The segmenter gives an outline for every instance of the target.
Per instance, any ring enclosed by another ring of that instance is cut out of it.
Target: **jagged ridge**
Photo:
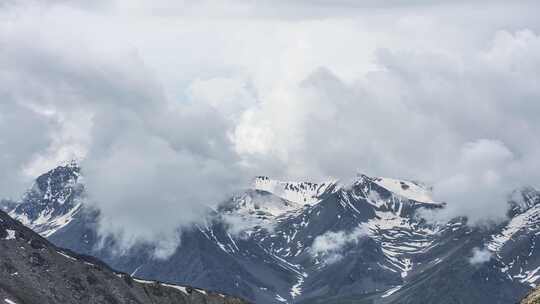
[[[50,235],[50,240],[79,252],[99,256],[119,269],[145,277],[204,287],[243,296],[258,303],[328,303],[345,300],[368,301],[375,303],[450,303],[458,299],[464,300],[474,298],[477,303],[502,303],[516,301],[539,279],[535,272],[540,263],[540,254],[536,250],[538,194],[534,189],[519,192],[525,199],[511,202],[509,214],[513,219],[489,230],[475,229],[466,226],[466,219],[457,219],[442,225],[431,224],[416,215],[418,210],[444,208],[444,204],[435,202],[430,198],[430,189],[420,183],[360,175],[351,185],[340,185],[334,181],[325,183],[281,182],[258,176],[254,183],[253,189],[234,197],[209,214],[205,221],[182,232],[182,244],[168,260],[157,261],[152,258],[152,245],[141,245],[119,257],[106,250],[94,250],[98,237],[95,231],[96,216],[78,212],[70,222]],[[481,265],[472,265],[469,260],[474,248],[491,250],[492,258]],[[315,251],[315,239],[337,242],[340,248],[327,251]],[[452,287],[440,280],[445,277],[468,285]],[[444,297],[424,290],[446,289]],[[180,268],[187,269],[182,274],[175,270]],[[346,241],[336,241],[339,237]]]

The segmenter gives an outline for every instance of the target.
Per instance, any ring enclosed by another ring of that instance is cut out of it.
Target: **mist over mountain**
[[[437,201],[449,202],[446,219],[465,214],[474,222],[505,218],[507,195],[518,187],[539,185],[538,140],[538,70],[540,43],[537,1],[475,3],[431,1],[409,3],[362,1],[301,1],[297,3],[258,1],[254,3],[232,0],[228,3],[160,1],[99,1],[92,5],[77,1],[43,1],[23,0],[4,3],[0,14],[1,73],[0,78],[0,139],[2,177],[0,185],[1,196],[14,199],[31,184],[34,177],[69,159],[79,159],[85,170],[89,201],[101,210],[103,230],[124,238],[126,243],[163,238],[173,241],[178,224],[189,226],[208,206],[213,207],[240,189],[245,189],[254,175],[266,174],[280,180],[353,180],[356,173],[419,180],[433,186]],[[140,222],[145,221],[149,229],[140,229]]]
[[[115,297],[127,292],[115,273],[215,291],[219,294],[231,294],[256,303],[368,303],[372,304],[425,303],[515,303],[539,283],[540,260],[537,251],[540,174],[540,25],[538,0],[494,1],[256,0],[187,1],[159,0],[55,1],[9,0],[0,2],[0,210],[41,236],[50,256],[52,281],[62,286],[62,274],[79,269],[81,258],[74,257],[78,266],[64,268],[58,249],[101,260],[111,268],[104,280],[119,288],[109,302],[149,302],[142,293],[163,289],[160,283],[138,283],[133,298]],[[0,240],[28,274],[18,291],[8,285],[11,298],[28,289],[33,302],[42,291],[49,300],[56,292],[71,301],[74,289],[53,290],[41,284],[49,275],[27,267],[25,251],[42,250],[4,233]],[[1,274],[11,285],[15,279],[0,260]],[[97,290],[84,285],[90,296]]]
[[[1,263],[0,272],[0,296],[6,304],[21,303],[170,303],[200,304],[204,303],[227,304],[237,304],[248,303],[240,299],[187,286],[180,286],[154,281],[142,280],[123,273],[112,270],[109,266],[94,257],[79,255],[69,250],[56,247],[39,235],[11,218],[4,212],[0,210],[0,259]]]
[[[443,212],[448,204],[432,200],[430,188],[419,182],[359,175],[351,185],[342,185],[333,180],[321,183],[305,182],[283,182],[260,176],[255,178],[251,188],[224,201],[215,209],[209,209],[200,220],[177,231],[177,241],[168,246],[160,240],[137,242],[126,248],[114,235],[101,235],[99,229],[100,211],[86,203],[84,178],[79,175],[81,169],[74,163],[54,169],[40,176],[32,188],[17,202],[9,208],[9,214],[57,245],[81,254],[99,257],[114,268],[141,278],[194,286],[234,295],[256,303],[472,303],[511,303],[523,298],[539,281],[540,255],[536,243],[540,222],[540,192],[532,188],[517,188],[507,206],[507,219],[489,226],[471,225],[466,217],[457,217],[447,221],[430,222],[423,217],[425,212]]]

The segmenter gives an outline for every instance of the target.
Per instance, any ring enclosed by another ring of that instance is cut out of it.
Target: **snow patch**
[[[492,240],[487,244],[487,248],[491,251],[495,253],[499,252],[503,248],[506,243],[512,239],[514,235],[531,227],[535,226],[534,224],[540,222],[540,206],[537,205],[524,212],[513,217],[510,221],[501,232],[502,233],[492,236]]]
[[[79,202],[67,213],[56,217],[52,215],[53,210],[48,209],[44,209],[35,220],[30,220],[26,214],[22,214],[16,213],[16,209],[9,213],[10,216],[15,219],[20,221],[24,225],[28,227],[42,236],[48,238],[56,232],[67,225],[72,221],[74,217],[82,208],[82,204],[83,203]]]
[[[136,278],[133,278],[133,280],[139,283],[146,284],[153,284],[157,282],[154,281],[144,280]]]
[[[278,294],[277,293],[275,299],[283,303],[287,303],[287,300]]]
[[[402,217],[392,212],[386,211],[376,211],[376,216],[367,222],[370,238],[379,243],[383,253],[387,259],[388,267],[400,273],[402,278],[407,277],[409,272],[412,270],[414,265],[411,259],[411,255],[422,253],[433,247],[433,237],[439,231],[439,227],[432,227],[428,225],[420,225],[408,218]]]
[[[16,232],[14,230],[8,229],[6,231],[7,233],[6,240],[10,240],[15,239]]]
[[[424,186],[417,183],[408,181],[386,178],[378,177],[373,180],[376,184],[398,195],[414,201],[425,203],[431,203],[433,202],[431,190],[428,189]]]
[[[258,176],[253,183],[253,188],[257,190],[263,190],[290,201],[300,204],[306,204],[313,205],[320,201],[320,197],[330,186],[335,184],[335,182],[331,181],[319,183],[305,182],[288,182],[270,179],[269,177],[263,176]]]
[[[71,260],[77,261],[77,259],[66,254],[60,251],[58,251],[56,252],[63,256]]]
[[[392,288],[388,290],[380,297],[385,298],[393,294],[398,291],[402,288],[402,285],[398,285],[398,286]]]
[[[302,286],[306,277],[308,276],[307,273],[302,273],[302,274],[298,276],[298,280],[297,280],[296,284],[293,285],[290,291],[290,294],[293,299],[302,294]]]
[[[143,265],[141,265],[137,267],[131,274],[131,276],[135,276],[138,271]]]
[[[164,286],[176,289],[184,293],[184,294],[188,294],[188,293],[185,287],[181,286],[174,285],[170,284],[161,284]]]

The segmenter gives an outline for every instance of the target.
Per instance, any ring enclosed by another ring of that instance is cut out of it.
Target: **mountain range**
[[[152,243],[142,243],[121,252],[114,250],[116,239],[99,235],[98,230],[100,212],[88,204],[81,168],[74,162],[54,169],[40,176],[19,201],[2,201],[0,208],[60,248],[65,248],[79,255],[98,257],[114,269],[148,280],[157,280],[230,294],[261,304],[284,303],[368,303],[376,304],[469,303],[481,304],[516,303],[540,282],[540,252],[536,245],[540,231],[540,192],[532,188],[519,189],[508,203],[508,220],[488,227],[468,226],[466,216],[443,222],[427,221],[422,215],[425,210],[435,212],[446,207],[444,203],[432,201],[430,188],[418,182],[360,175],[346,186],[334,181],[318,183],[277,181],[265,176],[256,177],[251,187],[221,203],[197,223],[178,231],[181,243],[169,257],[159,259],[154,255],[155,247]]]

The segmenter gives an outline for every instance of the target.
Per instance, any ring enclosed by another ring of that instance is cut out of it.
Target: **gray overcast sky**
[[[12,1],[3,2],[0,17],[0,190],[6,196],[18,196],[34,176],[66,159],[81,157],[92,202],[104,211],[103,231],[126,235],[126,244],[158,235],[170,236],[175,227],[197,219],[202,205],[215,204],[234,191],[243,188],[254,174],[266,174],[279,178],[316,180],[330,178],[349,179],[358,172],[381,176],[422,180],[434,186],[436,198],[449,202],[449,215],[465,214],[474,219],[501,217],[504,213],[506,195],[515,187],[540,184],[540,119],[540,26],[538,1],[383,1],[244,1],[94,1]]]

